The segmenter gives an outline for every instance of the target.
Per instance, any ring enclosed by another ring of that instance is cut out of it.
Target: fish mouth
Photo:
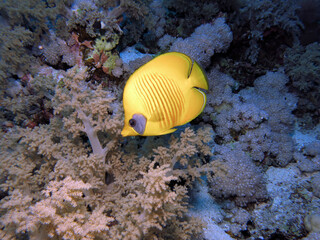
[[[139,135],[135,130],[130,127],[126,125],[121,132],[121,135],[124,137],[132,136],[136,136]]]
[[[125,128],[121,131],[121,135],[124,137],[130,136],[129,135],[130,133],[131,132],[127,130],[129,129]]]

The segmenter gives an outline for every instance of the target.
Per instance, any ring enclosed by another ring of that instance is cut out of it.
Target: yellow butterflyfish
[[[123,96],[123,104],[125,116],[124,128],[121,132],[122,136],[137,136],[135,135],[149,136],[162,135],[174,132],[176,127],[187,123],[197,117],[204,109],[206,102],[206,94],[198,88],[208,90],[208,85],[207,78],[204,72],[197,62],[193,62],[190,57],[182,53],[176,52],[170,52],[160,55],[139,68],[129,78],[125,86]]]

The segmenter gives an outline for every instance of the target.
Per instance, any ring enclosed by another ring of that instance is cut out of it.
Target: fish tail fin
[[[203,110],[205,106],[206,102],[206,94],[202,91],[200,89],[194,88],[189,89],[190,93],[188,93],[188,103],[189,103],[187,107],[188,110],[183,117],[180,124],[181,125],[185,124],[196,118]]]
[[[206,75],[204,71],[199,64],[195,61],[194,60],[191,72],[189,78],[191,81],[192,87],[195,87],[203,89],[208,90],[208,81]]]

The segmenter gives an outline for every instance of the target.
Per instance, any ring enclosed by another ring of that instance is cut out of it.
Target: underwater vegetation
[[[0,239],[93,239],[145,240],[154,239],[199,239],[212,240],[245,239],[288,239],[320,240],[320,45],[320,1],[230,0],[226,1],[148,0],[51,0],[37,1],[3,0],[0,4],[0,122],[1,129],[0,148]]]

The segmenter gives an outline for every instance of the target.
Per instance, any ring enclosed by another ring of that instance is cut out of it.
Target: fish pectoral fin
[[[149,119],[149,121],[154,122],[159,122],[164,120],[164,118],[163,114],[161,114],[159,110],[154,110],[150,116]]]
[[[195,88],[191,88],[188,93],[189,101],[187,106],[186,107],[187,110],[181,120],[181,123],[178,125],[182,125],[187,123],[196,118],[203,110],[205,106],[206,102],[206,94],[202,91],[199,89]]]
[[[160,133],[159,135],[163,135],[172,133],[176,131],[178,129],[173,128],[171,129],[170,129]]]

